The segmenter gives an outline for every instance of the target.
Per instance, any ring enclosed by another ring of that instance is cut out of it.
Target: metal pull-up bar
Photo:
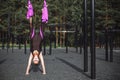
[[[52,31],[51,32],[55,32],[53,33],[58,32],[69,33],[74,33],[76,31]],[[50,31],[44,31],[46,32],[50,32]]]

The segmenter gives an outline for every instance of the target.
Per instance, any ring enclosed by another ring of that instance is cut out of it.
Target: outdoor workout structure
[[[91,28],[90,33],[91,31],[90,40],[91,38],[90,47],[91,59],[90,63],[91,61],[91,66],[88,66],[88,40],[87,33],[88,35],[87,30],[87,21],[88,23],[87,18],[87,0],[84,0],[84,14],[83,27],[82,31],[83,29],[83,38],[82,36],[83,45],[84,61],[84,72],[88,72],[88,67],[92,68],[91,69],[91,79],[95,79],[96,77],[96,57],[95,42],[95,13],[94,15],[95,7],[95,0],[91,0]],[[75,31],[70,31],[66,30],[62,31],[63,30],[59,31],[53,31],[51,25],[48,25],[48,26],[50,30],[51,31],[46,31],[43,33],[50,33],[49,37],[50,39],[49,44],[50,42],[49,49],[49,53],[51,56],[52,52],[52,42],[53,42],[51,38],[53,37],[52,34],[58,32],[65,33],[65,39],[66,53],[68,53],[68,34],[72,34],[73,33],[75,34],[76,48],[76,53],[78,49],[78,38],[77,34],[78,36],[78,30],[76,25]],[[110,47],[110,62],[114,61],[113,60],[113,39],[112,32],[117,32],[117,30],[114,30],[110,29],[112,30],[104,29],[106,30],[102,32],[105,34],[105,60],[108,61],[108,56],[109,58],[108,51],[108,43]],[[0,41],[2,42],[1,45],[2,43],[1,47],[0,45],[1,49],[4,49],[5,45],[5,40],[4,36],[6,36],[7,40],[7,52],[10,52],[8,51],[9,49],[9,45],[10,47],[9,42],[10,44],[9,39],[13,38],[12,39],[12,52],[14,52],[14,47],[15,39],[14,35],[11,35],[10,32],[11,28],[10,27],[10,14],[8,14],[8,30],[7,35],[3,33],[1,35],[1,39]],[[24,35],[24,38],[22,36],[18,36],[18,39],[19,49],[21,48],[21,44],[20,40],[23,39],[24,42],[22,42],[24,45],[24,51],[26,54],[27,45],[25,39],[26,39],[26,35]],[[45,41],[46,37],[44,40],[43,47],[44,45],[44,56],[46,53],[46,39]],[[111,35],[111,38],[109,39],[108,40],[108,35]],[[80,47],[80,53],[82,52],[81,45]],[[81,43],[79,39],[79,44]],[[110,34],[107,33],[111,32],[110,33]],[[65,25],[67,24],[62,24]],[[56,43],[55,46],[56,48]]]

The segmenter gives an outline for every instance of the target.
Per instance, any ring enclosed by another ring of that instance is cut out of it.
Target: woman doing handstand
[[[29,73],[30,67],[33,60],[34,65],[35,64],[39,64],[40,61],[41,63],[41,65],[43,70],[43,74],[46,74],[45,66],[43,57],[42,52],[42,43],[43,37],[42,30],[41,26],[39,31],[34,29],[33,27],[30,27],[30,41],[31,39],[30,43],[31,41],[30,52],[31,52],[29,58],[28,65],[26,71],[26,75],[30,74]]]

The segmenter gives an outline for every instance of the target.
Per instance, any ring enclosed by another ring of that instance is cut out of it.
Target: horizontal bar
[[[118,30],[116,29],[109,29],[106,31],[110,32],[108,31],[115,32],[120,32],[119,28]],[[102,32],[105,32],[105,30],[102,30]]]
[[[60,32],[67,33],[65,32],[70,33],[74,33],[76,31],[50,31],[53,32]],[[51,32],[49,31],[44,31],[47,32]]]

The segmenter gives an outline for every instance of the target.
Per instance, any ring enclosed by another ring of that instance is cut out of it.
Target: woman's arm
[[[32,61],[33,57],[32,53],[30,53],[28,64],[26,71],[26,75],[29,75],[29,72]]]

